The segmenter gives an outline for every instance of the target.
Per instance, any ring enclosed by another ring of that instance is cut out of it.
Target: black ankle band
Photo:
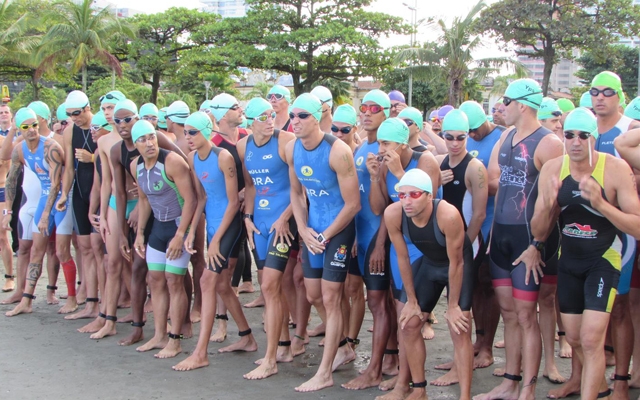
[[[215,317],[215,319],[224,320],[228,320],[228,316],[225,314],[216,314]]]
[[[30,300],[35,300],[37,296],[26,293],[23,293],[22,296],[22,297],[32,299]]]
[[[566,332],[562,331],[558,331],[558,336],[565,336],[566,334]]]
[[[99,298],[86,298],[86,300],[84,301],[89,302],[99,302]]]
[[[423,382],[411,383],[411,387],[416,388],[426,388],[428,382],[424,381]]]
[[[522,381],[522,376],[518,375],[514,375],[506,373],[504,373],[503,378],[514,381],[518,382]]]
[[[294,337],[304,342],[305,338],[299,335],[294,335]]]
[[[434,324],[434,319],[432,318],[428,318],[427,317],[426,322],[430,324]]]
[[[151,298],[151,293],[148,293],[147,296],[149,298]]]
[[[81,281],[77,281],[77,284],[78,286],[81,285]]]
[[[597,398],[604,398],[610,396],[612,392],[611,389],[607,389],[606,391],[602,392],[597,395]]]
[[[394,355],[398,355],[399,354],[399,350],[397,349],[385,349],[384,354]]]
[[[339,343],[339,347],[345,346],[347,344],[348,340],[346,338],[342,340]]]
[[[48,290],[52,290],[54,291],[58,289],[58,287],[53,285],[47,285],[46,288]]]
[[[241,337],[249,335],[253,332],[252,331],[250,328],[244,331],[241,331],[237,334]]]
[[[117,316],[106,315],[105,318],[107,321],[111,321],[116,322],[117,320]]]
[[[145,326],[145,322],[131,322],[131,326],[141,328]]]
[[[295,329],[297,328],[297,324],[293,323],[291,323],[290,326],[291,329]]]
[[[612,346],[605,345],[604,348],[604,350],[609,352],[614,353],[614,347]]]
[[[357,339],[351,339],[353,338],[346,337],[346,341],[349,343],[351,343],[355,345],[359,345],[360,344],[360,340],[356,338]]]
[[[5,279],[14,279],[15,277],[15,275],[12,275],[4,274]]]
[[[103,313],[99,312],[98,317],[106,319],[107,317],[107,315]]]
[[[613,380],[620,381],[627,381],[631,379],[631,375],[630,374],[626,375],[622,375],[614,374],[614,376]]]
[[[483,329],[477,329],[475,332],[476,335],[485,335],[485,330]]]
[[[183,339],[183,335],[182,334],[178,334],[168,333],[169,340],[170,339],[179,340]]]
[[[280,341],[278,342],[278,346],[284,347],[288,347],[291,346],[291,341],[289,340],[287,341]]]

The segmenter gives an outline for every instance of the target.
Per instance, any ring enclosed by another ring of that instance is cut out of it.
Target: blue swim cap
[[[413,107],[406,107],[398,114],[398,118],[404,119],[408,119],[414,122],[415,126],[416,125],[421,131],[423,127],[423,116],[421,112],[417,109]]]
[[[156,105],[152,103],[145,103],[140,107],[139,114],[142,117],[149,115],[153,116],[158,117],[158,109]]]
[[[81,109],[89,105],[89,100],[87,96],[84,92],[77,90],[73,90],[75,91],[70,92],[67,97],[65,103],[67,109],[72,109],[77,108]]]
[[[198,111],[199,112],[195,112],[188,117],[185,122],[185,125],[189,125],[195,128],[201,132],[205,139],[210,140],[213,127],[212,121],[206,113]]]
[[[233,96],[229,94],[225,93],[221,93],[213,98],[210,102],[209,107],[216,120],[218,122],[224,117],[231,107],[238,104],[238,100]]]
[[[340,122],[355,126],[357,122],[357,114],[355,109],[351,105],[347,104],[339,105],[334,112],[333,117],[333,122]]]
[[[407,144],[408,142],[410,132],[408,127],[404,121],[397,117],[389,118],[382,122],[378,128],[377,137],[378,141],[388,141],[397,143],[402,144]]]
[[[32,109],[36,114],[38,116],[44,119],[48,122],[50,122],[51,118],[51,113],[49,108],[47,104],[41,101],[34,101],[34,102],[29,103],[28,108]]]
[[[269,91],[267,97],[268,100],[271,94],[279,94],[283,96],[289,104],[290,102],[291,104],[291,97],[290,90],[284,86],[280,85],[274,85]]]
[[[390,114],[390,107],[391,103],[388,95],[379,89],[375,89],[368,92],[364,97],[361,103],[365,103],[370,101],[384,108],[384,115],[388,118]]]
[[[131,138],[134,143],[141,137],[148,134],[157,132],[151,123],[145,120],[138,120],[133,126],[131,132]]]
[[[304,110],[312,114],[312,115],[316,120],[320,121],[322,113],[322,105],[319,99],[315,96],[309,93],[303,93],[295,99],[294,103],[290,106],[290,110],[296,108]]]
[[[15,115],[14,118],[17,127],[23,124],[25,120],[33,119],[37,122],[38,122],[36,113],[31,109],[26,107],[23,107],[18,110]]]
[[[315,96],[323,103],[324,103],[328,104],[329,108],[333,108],[333,99],[331,91],[327,88],[323,86],[317,86],[312,89],[310,93]]]
[[[191,114],[188,105],[184,102],[179,100],[175,101],[168,107],[165,118],[170,118],[172,122],[179,124],[184,124],[187,118]]]

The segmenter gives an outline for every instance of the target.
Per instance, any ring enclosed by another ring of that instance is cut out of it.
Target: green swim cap
[[[94,115],[91,121],[91,125],[93,125],[100,126],[102,130],[103,129],[107,130],[108,132],[112,132],[113,128],[107,121],[102,110]]]
[[[210,105],[210,100],[206,100],[200,105],[199,110],[199,111],[203,111],[209,109]]]
[[[564,124],[564,131],[582,131],[591,133],[596,140],[598,139],[599,135],[597,127],[597,121],[595,115],[587,108],[579,107],[569,113],[566,118]]]
[[[378,141],[388,141],[397,143],[402,144],[408,144],[409,134],[409,129],[404,121],[397,117],[389,118],[382,122],[378,129],[377,136]]]
[[[115,105],[113,113],[115,115],[119,111],[124,109],[125,110],[131,111],[135,116],[138,116],[138,109],[136,105],[133,101],[126,99],[121,101],[120,101]]]
[[[48,122],[50,122],[51,118],[51,113],[49,108],[47,104],[41,101],[34,101],[34,102],[29,103],[28,108],[32,109],[36,114],[38,116],[44,119]]]
[[[33,119],[37,122],[37,115],[32,109],[25,107],[19,109],[16,113],[14,117],[15,122],[18,127],[23,124],[26,120]]]
[[[165,118],[170,118],[172,122],[180,124],[185,124],[186,118],[190,115],[190,111],[188,106],[185,102],[181,101],[174,101],[167,109]]]
[[[131,138],[134,143],[141,137],[148,134],[157,132],[151,123],[145,120],[138,120],[133,126],[131,132]]]
[[[323,86],[315,86],[310,93],[316,96],[324,105],[324,103],[328,104],[329,108],[331,109],[333,105],[333,99],[331,91],[327,88]]]
[[[615,90],[619,97],[623,97],[621,80],[619,76],[613,72],[609,71],[603,71],[594,77],[591,83],[591,87],[601,86],[610,88]]]
[[[195,112],[188,117],[185,122],[185,125],[189,125],[199,130],[206,140],[210,140],[213,127],[212,121],[206,113],[198,111],[199,112]]]
[[[631,101],[629,105],[628,104],[624,111],[624,115],[628,117],[636,120],[640,120],[640,97],[637,97]]]
[[[164,107],[160,109],[158,113],[158,120],[157,125],[158,127],[163,129],[167,129],[166,119],[166,115],[167,107]]]
[[[229,94],[225,93],[221,93],[213,98],[210,102],[209,107],[216,120],[218,122],[224,117],[231,107],[238,104],[237,99],[233,96]]]
[[[271,104],[266,100],[260,97],[255,97],[249,101],[246,106],[245,110],[245,114],[248,120],[252,123],[255,118],[261,115],[265,112],[273,108]]]
[[[417,127],[422,131],[423,125],[423,116],[421,112],[417,109],[413,107],[406,107],[398,114],[398,118],[404,119],[408,119],[412,120]]]
[[[101,105],[108,104],[117,104],[119,101],[126,100],[126,96],[121,92],[117,90],[114,90],[109,92],[105,95],[100,98]]]
[[[65,103],[63,103],[59,105],[56,111],[56,117],[59,122],[64,121],[68,119],[68,117],[66,114],[66,107]]]
[[[588,90],[587,92],[583,93],[583,94],[580,99],[579,103],[579,107],[592,108],[593,108],[591,96]]]
[[[290,106],[290,110],[297,108],[304,110],[312,114],[314,118],[318,121],[320,121],[322,113],[322,105],[319,99],[315,96],[308,93],[304,93],[297,97],[292,106]]]
[[[561,98],[556,101],[557,104],[560,110],[564,113],[571,111],[575,109],[575,106],[571,100],[565,98]]]
[[[626,97],[624,93],[624,92],[621,91],[620,94],[619,105],[623,107],[626,107]]]
[[[344,104],[337,107],[334,112],[333,117],[333,122],[339,122],[348,124],[354,126],[357,124],[357,114],[355,109],[351,105],[347,104]]]
[[[89,100],[87,96],[84,92],[77,90],[73,90],[75,91],[70,92],[67,97],[65,103],[67,109],[72,109],[76,108],[80,109],[85,107],[89,105]]]
[[[139,114],[142,118],[144,116],[151,115],[157,117],[158,117],[158,109],[156,105],[152,103],[145,103],[140,107]]]
[[[280,85],[274,85],[269,91],[267,97],[268,99],[270,95],[274,94],[278,94],[283,95],[287,102],[291,104],[291,97],[290,90],[284,86]]]
[[[239,126],[239,128],[247,128],[248,126],[248,121],[247,119],[243,114],[242,118],[242,122]]]
[[[460,131],[468,133],[470,128],[468,119],[466,114],[462,111],[458,109],[454,109],[448,113],[444,118],[442,125],[442,132],[453,131]]]
[[[538,120],[544,120],[549,119],[555,117],[559,117],[562,113],[557,103],[554,99],[548,97],[544,97],[541,104],[540,108],[538,110],[537,116]]]
[[[504,96],[530,107],[536,110],[539,109],[543,98],[542,90],[537,82],[532,79],[526,78],[516,80],[509,84],[505,93]]]
[[[375,89],[368,92],[363,98],[362,103],[369,101],[384,107],[384,115],[388,118],[390,114],[390,108],[391,104],[388,95],[384,92],[378,89]]]
[[[408,186],[412,186],[429,193],[432,193],[432,182],[430,176],[424,171],[418,168],[414,168],[409,170],[403,175],[398,184],[398,187]]]
[[[481,105],[474,101],[465,101],[460,105],[459,109],[464,112],[467,117],[469,124],[469,129],[474,130],[478,128],[487,121],[487,117]]]

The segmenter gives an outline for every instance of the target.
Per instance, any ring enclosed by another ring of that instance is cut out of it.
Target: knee
[[[328,293],[322,293],[322,302],[327,310],[340,310],[343,296],[340,292],[337,293],[332,292]]]
[[[573,333],[575,332],[566,331],[566,339],[569,345],[576,348],[580,347],[581,343],[580,342],[580,336],[578,332]]]
[[[629,301],[628,303],[628,298],[617,298],[612,309],[610,317],[614,322],[618,322],[623,320],[627,318],[630,312]]]
[[[604,339],[602,333],[586,332],[581,335],[580,340],[580,344],[582,348],[584,353],[591,353],[603,351]]]
[[[262,284],[262,291],[265,297],[274,298],[278,297],[280,292],[280,282],[276,279],[263,279]]]
[[[555,291],[550,291],[549,293],[545,293],[543,297],[542,294],[539,299],[539,303],[541,308],[549,308],[547,309],[555,308],[555,302],[556,298]]]
[[[536,315],[536,311],[535,306],[531,310],[528,306],[526,309],[518,310],[517,313],[517,320],[519,325],[524,329],[529,329],[537,322]]]
[[[356,300],[362,298],[364,298],[364,294],[362,282],[358,279],[354,279],[355,282],[350,283],[347,287],[347,289],[346,293],[349,298]]]
[[[177,293],[181,291],[181,290],[184,291],[184,276],[182,275],[178,275],[170,273],[165,273],[165,277],[167,284],[168,289],[173,293]]]

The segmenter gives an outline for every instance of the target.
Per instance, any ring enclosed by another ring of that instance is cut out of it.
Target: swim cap
[[[404,119],[408,119],[412,120],[419,129],[422,130],[423,124],[423,117],[421,112],[417,109],[413,107],[406,107],[398,114],[398,118]]]
[[[199,130],[205,138],[205,139],[210,140],[212,131],[213,129],[213,125],[211,120],[206,113],[198,111],[199,112],[195,112],[188,117],[185,122],[185,125],[189,125]]]
[[[248,121],[244,114],[243,116],[242,114],[242,122],[239,126],[239,128],[247,128],[248,126]]]
[[[469,124],[469,129],[474,130],[478,128],[487,121],[487,117],[481,105],[474,101],[466,101],[461,104],[459,108],[467,117]]]
[[[269,91],[267,97],[268,99],[270,95],[275,94],[279,94],[283,95],[287,102],[291,104],[291,97],[290,90],[287,88],[281,85],[274,85]]]
[[[209,109],[211,101],[210,100],[206,100],[200,105],[199,110],[199,111],[203,111]]]
[[[134,143],[141,137],[148,134],[157,132],[151,123],[145,120],[138,120],[133,126],[131,132],[131,138]]]
[[[580,99],[579,103],[579,107],[593,108],[591,96],[588,90],[587,92],[583,93],[583,94]]]
[[[434,110],[430,113],[429,118],[430,119],[437,118],[438,116],[438,110],[436,110],[438,109]]]
[[[167,107],[164,107],[160,109],[158,113],[158,120],[157,125],[158,127],[163,129],[167,129],[166,118]]]
[[[538,83],[532,79],[527,78],[516,80],[510,83],[507,88],[504,96],[537,110],[539,109],[543,98],[542,90]]]
[[[636,120],[640,120],[640,97],[636,97],[636,98],[632,100],[630,104],[626,107],[624,111],[624,115],[628,117]]]
[[[83,108],[89,105],[89,100],[86,94],[81,91],[75,90],[70,92],[67,97],[65,101],[66,108],[69,109],[79,108]]]
[[[442,125],[442,132],[451,131],[461,131],[467,133],[469,132],[469,122],[466,114],[462,111],[458,109],[454,109],[449,112],[444,118]]]
[[[108,104],[116,104],[120,101],[122,100],[126,100],[126,96],[121,92],[116,90],[109,92],[105,95],[100,98],[101,104],[101,105]]]
[[[19,109],[16,113],[14,117],[15,122],[18,127],[23,124],[25,120],[34,119],[37,123],[37,115],[32,109],[25,107]]]
[[[133,101],[126,99],[125,100],[119,101],[115,106],[113,111],[114,115],[119,111],[124,109],[125,110],[131,111],[134,115],[138,116],[138,109],[136,105]]]
[[[610,71],[603,71],[594,77],[591,83],[591,87],[602,86],[610,88],[615,90],[619,97],[623,97],[621,81],[620,77],[616,74]]]
[[[575,109],[575,106],[571,100],[565,98],[561,98],[556,101],[557,104],[560,110],[564,113],[571,111]]]
[[[167,109],[166,113],[165,118],[170,118],[172,122],[180,124],[184,124],[186,120],[190,113],[189,107],[185,102],[181,101],[174,101]]]
[[[559,117],[562,113],[556,101],[548,97],[544,97],[540,106],[538,110],[537,116],[538,120],[545,120],[554,117]]]
[[[626,107],[626,98],[624,92],[621,91],[620,94],[619,105],[623,107],[623,108]]]
[[[402,144],[407,144],[409,136],[409,129],[404,121],[397,117],[389,118],[382,122],[378,129],[377,136],[378,141],[388,141],[397,143]]]
[[[599,135],[597,127],[597,121],[595,115],[587,108],[579,107],[569,113],[566,118],[564,124],[564,131],[573,131],[573,130],[591,133],[596,140],[598,139]]]
[[[357,115],[356,111],[352,106],[347,104],[339,105],[334,112],[333,117],[333,122],[340,122],[348,124],[354,126],[357,124]]]
[[[152,103],[145,103],[140,107],[139,114],[142,118],[144,116],[151,115],[157,117],[158,117],[158,109],[156,105]]]
[[[400,180],[397,187],[412,186],[425,191],[432,194],[432,182],[430,176],[424,171],[418,168],[414,168],[406,172]]]
[[[34,101],[34,102],[29,103],[28,108],[32,109],[36,114],[38,116],[44,119],[48,122],[50,122],[51,118],[51,113],[49,108],[47,104],[41,101]]]
[[[331,109],[333,105],[333,99],[332,94],[329,89],[323,86],[317,86],[312,89],[310,93],[315,96],[318,97],[323,104],[328,104]]]
[[[219,121],[224,117],[231,107],[238,104],[237,99],[233,96],[229,94],[225,93],[221,93],[213,98],[210,102],[209,107],[217,122]]]
[[[99,128],[104,129],[108,131],[108,132],[112,132],[113,128],[107,121],[102,110],[94,115],[91,121],[91,125],[95,125],[101,127]]]
[[[245,109],[245,115],[252,123],[254,119],[262,114],[267,111],[273,108],[271,104],[266,100],[260,97],[255,97],[248,102]]]
[[[68,117],[66,114],[66,107],[65,103],[63,103],[59,105],[56,111],[56,117],[59,122],[64,121],[68,119]]]
[[[438,109],[438,118],[441,120],[443,120],[446,115],[451,111],[454,110],[454,107],[450,105],[445,105]]]
[[[396,90],[391,90],[393,91],[389,92],[388,96],[390,100],[394,100],[404,104],[406,104],[405,96],[400,91]]]
[[[390,104],[391,106],[390,100],[387,94],[382,91],[378,89],[375,89],[368,92],[363,98],[362,103],[370,101],[383,107],[384,109],[384,113],[387,118],[389,117],[390,109]]]
[[[297,97],[290,109],[298,108],[306,111],[312,114],[312,115],[316,120],[320,121],[322,112],[322,105],[319,99],[315,96],[309,93],[304,93]]]

